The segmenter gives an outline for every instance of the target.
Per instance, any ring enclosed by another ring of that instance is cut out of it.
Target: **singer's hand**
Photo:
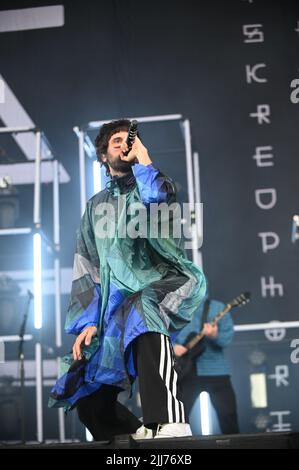
[[[133,162],[137,159],[139,163],[146,166],[151,164],[152,162],[149,156],[147,149],[142,143],[140,139],[136,135],[131,151],[125,156],[124,154],[128,149],[127,143],[124,141],[121,146],[121,151],[120,156],[121,160],[129,162]]]
[[[177,344],[173,346],[174,353],[176,357],[180,357],[187,353],[188,351],[188,350],[185,346],[178,344]]]
[[[79,360],[82,358],[81,351],[81,345],[84,341],[85,345],[89,345],[91,342],[92,337],[96,334],[97,330],[97,327],[93,326],[89,326],[91,327],[87,327],[80,335],[79,334],[73,346],[73,356],[74,360]]]

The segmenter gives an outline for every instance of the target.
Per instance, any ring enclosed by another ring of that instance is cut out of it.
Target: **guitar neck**
[[[232,309],[232,305],[231,304],[227,304],[224,309],[217,314],[209,323],[214,326],[215,325]],[[205,336],[203,332],[204,330],[203,328],[200,333],[199,333],[186,344],[185,347],[189,350],[190,350]]]
[[[217,314],[210,323],[214,326],[216,324],[229,312],[232,308],[231,304],[227,304],[224,309]]]

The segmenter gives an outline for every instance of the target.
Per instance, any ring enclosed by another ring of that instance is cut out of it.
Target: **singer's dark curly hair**
[[[106,168],[107,177],[110,175],[109,171],[109,167],[107,163],[102,161],[102,155],[105,155],[107,152],[108,144],[111,137],[113,134],[123,131],[128,131],[131,123],[130,120],[124,119],[112,121],[103,125],[102,126],[95,140],[95,146],[96,150],[97,158],[102,167],[103,164]]]

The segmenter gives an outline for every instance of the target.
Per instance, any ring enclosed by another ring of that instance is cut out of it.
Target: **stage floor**
[[[16,443],[0,443],[0,449],[48,449],[98,449],[106,450],[129,449],[165,449],[169,450],[180,449],[299,449],[299,433],[294,433],[290,432],[282,433],[275,433],[246,434],[232,435],[204,436],[195,436],[183,438],[159,439],[133,440],[130,435],[124,435],[116,436],[115,440],[111,442],[106,441],[100,442],[89,442],[41,443],[28,443],[24,444]]]

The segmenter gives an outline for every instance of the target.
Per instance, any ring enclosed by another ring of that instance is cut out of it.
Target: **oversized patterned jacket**
[[[204,297],[206,286],[203,272],[188,259],[177,238],[171,232],[166,238],[160,230],[162,221],[160,216],[156,236],[151,236],[151,221],[150,206],[154,203],[172,204],[176,199],[175,188],[171,180],[151,165],[134,164],[132,173],[125,176],[111,179],[104,189],[89,200],[78,231],[70,302],[65,327],[67,333],[78,335],[88,326],[97,326],[97,333],[89,346],[83,345],[83,356],[81,360],[74,361],[70,353],[62,359],[61,374],[51,392],[49,406],[64,407],[67,411],[76,405],[77,400],[96,391],[103,384],[112,384],[124,390],[128,388],[137,375],[133,359],[132,343],[139,335],[149,332],[157,332],[169,336],[181,329],[192,319],[192,315]],[[136,223],[136,211],[131,209],[143,206],[143,223]],[[136,236],[128,236],[124,229],[129,228],[138,232]]]

